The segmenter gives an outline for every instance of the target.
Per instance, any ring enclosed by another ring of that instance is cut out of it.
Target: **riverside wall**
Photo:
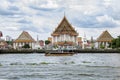
[[[26,54],[33,53],[42,53],[40,54],[44,53],[43,54],[46,52],[51,52],[55,50],[33,50],[29,49],[19,50],[12,50],[14,49],[10,50],[11,49],[7,50],[0,50],[0,54],[14,54],[21,53],[19,54],[26,53]],[[79,50],[62,50],[65,52],[69,52],[82,53],[120,53],[120,50],[114,49],[107,50],[103,50],[95,49],[97,50],[87,49],[81,50],[83,49]]]

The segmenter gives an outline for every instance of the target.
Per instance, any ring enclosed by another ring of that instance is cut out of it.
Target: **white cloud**
[[[7,9],[9,7],[10,3],[8,1],[4,0],[2,2],[1,0],[0,7],[0,8]]]
[[[43,4],[39,6],[42,8],[57,8],[58,7],[58,3],[57,5],[56,2],[52,0],[48,0],[46,4]]]
[[[113,18],[112,18],[107,15],[102,15],[104,16],[99,16],[95,18],[100,22],[110,21],[114,21]]]
[[[35,39],[36,37],[36,35],[40,34],[41,39],[47,39],[47,36],[48,38],[54,29],[55,29],[62,19],[64,15],[64,13],[65,11],[68,21],[73,24],[72,25],[76,26],[75,28],[79,33],[80,36],[83,36],[85,31],[85,33],[89,40],[91,36],[97,38],[101,32],[107,29],[108,30],[113,34],[111,35],[118,36],[120,33],[119,34],[120,27],[120,15],[119,17],[120,9],[120,4],[119,6],[120,1],[118,0],[19,0],[21,1],[17,0],[12,1],[8,0],[1,0],[0,7],[0,30],[6,35],[10,34],[11,36],[15,36],[12,38],[17,38],[18,36],[22,31],[23,30],[27,30]],[[13,32],[14,30],[15,34]]]

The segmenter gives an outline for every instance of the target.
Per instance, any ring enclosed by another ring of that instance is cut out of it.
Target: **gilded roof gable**
[[[14,41],[17,42],[34,42],[34,40],[30,35],[28,32],[24,31],[23,31],[19,37]]]
[[[105,31],[99,36],[97,40],[99,42],[103,42],[101,41],[106,42],[111,42],[113,38],[107,30]]]
[[[65,16],[64,17],[58,26],[55,30],[51,35],[54,36],[54,35],[67,34],[74,35],[78,35],[78,34],[72,26],[68,21]]]

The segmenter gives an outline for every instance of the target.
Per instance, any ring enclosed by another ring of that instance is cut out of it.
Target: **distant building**
[[[34,49],[42,49],[42,47],[40,45],[38,35],[37,36],[37,42],[36,40]]]
[[[65,16],[64,16],[62,20],[55,30],[53,32],[51,35],[52,37],[52,43],[53,45],[64,46],[62,45],[74,46],[78,44],[77,39],[77,38],[79,34],[77,32],[68,21]]]
[[[0,32],[0,41],[1,39],[1,38],[3,35],[1,31]]]
[[[33,49],[35,45],[35,41],[28,32],[24,31],[23,31],[18,38],[14,41],[13,46],[14,44],[14,49],[21,48],[26,44],[30,44],[28,45]]]
[[[6,41],[1,39],[0,40],[0,49],[3,49],[8,48],[8,45]]]
[[[84,34],[82,46],[82,49],[86,49],[88,45],[87,38],[86,39],[86,34]]]
[[[77,38],[78,46],[82,47],[82,37],[79,37]]]
[[[42,40],[39,41],[41,47],[43,48],[44,46],[44,41]]]
[[[48,39],[52,44],[52,37],[48,37]]]
[[[101,47],[105,48],[108,48],[110,43],[112,42],[113,38],[110,33],[106,30],[107,31],[103,31],[103,32],[97,39],[98,44],[98,48],[103,48]]]
[[[7,42],[3,39],[1,37],[3,37],[3,35],[1,31],[0,31],[0,49],[4,49],[8,48],[8,46]]]
[[[6,37],[6,41],[12,41],[12,38],[11,37],[7,35]]]
[[[44,41],[42,40],[38,40],[40,41],[36,41],[35,46],[34,50],[35,49],[43,49],[44,47]]]

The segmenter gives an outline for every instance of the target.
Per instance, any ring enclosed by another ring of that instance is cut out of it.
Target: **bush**
[[[100,46],[101,49],[105,49],[105,46],[101,45]]]
[[[25,44],[22,48],[30,48],[29,44]]]

